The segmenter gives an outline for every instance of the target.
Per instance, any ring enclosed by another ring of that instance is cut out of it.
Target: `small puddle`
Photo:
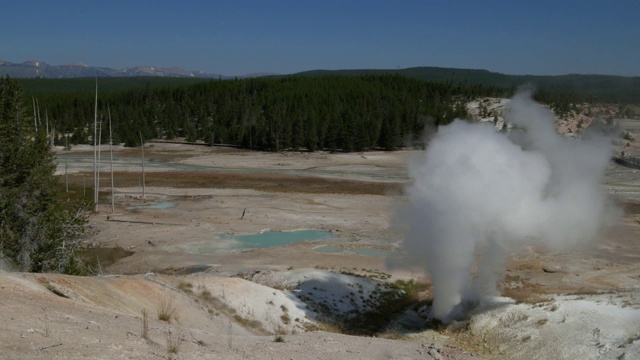
[[[160,203],[147,205],[140,205],[128,207],[125,209],[129,211],[139,209],[166,209],[171,208],[176,206],[176,204],[171,202],[164,202]]]

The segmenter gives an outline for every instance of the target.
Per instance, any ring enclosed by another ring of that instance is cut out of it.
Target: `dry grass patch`
[[[246,171],[242,172],[232,171],[168,171],[166,172],[149,172],[145,174],[146,186],[153,186],[175,188],[214,188],[253,189],[268,192],[274,192],[332,194],[361,194],[384,195],[391,193],[403,193],[403,184],[389,183],[366,182],[350,180],[332,179],[311,176],[306,176],[256,171]],[[139,172],[115,172],[114,176],[118,187],[139,187]],[[69,183],[82,188],[84,175],[93,175],[86,173],[69,174]]]
[[[174,298],[167,294],[163,294],[157,297],[155,308],[156,312],[159,320],[169,323],[173,320],[177,320],[177,310],[174,303]]]
[[[288,309],[285,305],[281,305],[280,307],[283,313],[280,318],[284,324],[288,324],[287,325],[291,323],[291,318],[288,313]]]
[[[233,317],[239,324],[246,328],[248,328],[256,330],[261,332],[265,332],[265,331],[261,322],[257,320],[253,320],[246,318],[245,318],[238,314],[235,314]]]
[[[547,292],[542,289],[542,285],[532,282],[527,279],[523,279],[518,276],[511,275],[507,275],[504,281],[499,285],[501,294],[512,299],[517,303],[536,304],[552,301]]]
[[[178,288],[184,292],[188,294],[192,294],[193,292],[193,286],[191,283],[183,282],[185,281],[180,281],[178,285]]]
[[[566,295],[599,295],[605,293],[601,290],[596,289],[594,288],[590,288],[582,287],[577,289],[566,292]]]
[[[179,352],[181,345],[181,336],[170,329],[165,330],[165,337],[167,352],[169,354],[169,358],[174,358]]]
[[[507,269],[515,271],[528,271],[539,272],[543,271],[543,267],[541,262],[537,259],[523,259],[519,260],[514,260],[510,261],[507,265]]]

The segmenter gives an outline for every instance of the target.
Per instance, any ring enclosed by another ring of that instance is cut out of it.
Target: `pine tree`
[[[0,79],[0,166],[0,260],[13,262],[21,271],[78,273],[80,271],[74,253],[77,246],[76,241],[84,232],[86,221],[84,204],[78,204],[71,209],[65,209],[59,199],[58,179],[54,174],[56,167],[52,150],[44,128],[40,126],[37,131],[25,113],[23,106],[22,92],[16,81],[8,77]]]

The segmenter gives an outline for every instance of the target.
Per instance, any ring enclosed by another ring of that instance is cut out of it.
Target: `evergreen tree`
[[[86,218],[83,205],[79,204],[71,209],[65,209],[59,199],[58,177],[53,176],[56,166],[47,133],[40,126],[37,132],[30,117],[26,116],[23,106],[22,92],[15,80],[8,77],[0,79],[0,167],[0,260],[13,262],[21,271],[78,273],[79,269],[74,253],[77,246],[76,241],[84,232]]]
[[[167,139],[184,138],[211,143],[214,134],[216,144],[225,144],[265,151],[278,151],[294,149],[345,151],[363,151],[379,148],[392,150],[410,143],[421,143],[423,128],[446,125],[456,117],[466,117],[465,103],[471,97],[495,92],[495,89],[474,85],[462,85],[428,82],[396,75],[365,75],[361,76],[299,76],[204,82],[187,86],[135,88],[123,91],[106,91],[101,93],[101,100],[111,105],[114,120],[113,131],[126,146],[139,146],[139,130],[148,139],[158,137]],[[93,122],[95,99],[82,88],[75,92],[39,95],[41,104],[46,104],[50,116],[56,120],[56,131],[74,134],[71,140],[73,144],[88,143],[93,132],[87,134],[87,118]],[[103,144],[107,133],[103,127]]]

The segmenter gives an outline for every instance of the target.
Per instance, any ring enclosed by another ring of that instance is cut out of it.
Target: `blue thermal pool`
[[[338,241],[330,231],[322,230],[297,230],[295,231],[266,231],[256,234],[241,235],[231,234],[216,234],[211,241],[173,246],[168,248],[169,251],[184,251],[191,253],[206,255],[207,254],[215,254],[221,252],[235,251],[260,248],[268,248],[285,246],[300,242],[323,241]]]
[[[164,209],[171,208],[176,206],[176,204],[171,202],[163,202],[161,203],[145,205],[142,205],[127,207],[126,210],[147,209]]]
[[[300,242],[324,240],[334,240],[334,238],[330,231],[320,230],[298,230],[296,231],[286,231],[282,232],[274,231],[266,231],[258,234],[238,235],[227,234],[220,237],[223,240],[232,240],[238,243],[237,244],[236,249],[266,248],[284,246]]]

